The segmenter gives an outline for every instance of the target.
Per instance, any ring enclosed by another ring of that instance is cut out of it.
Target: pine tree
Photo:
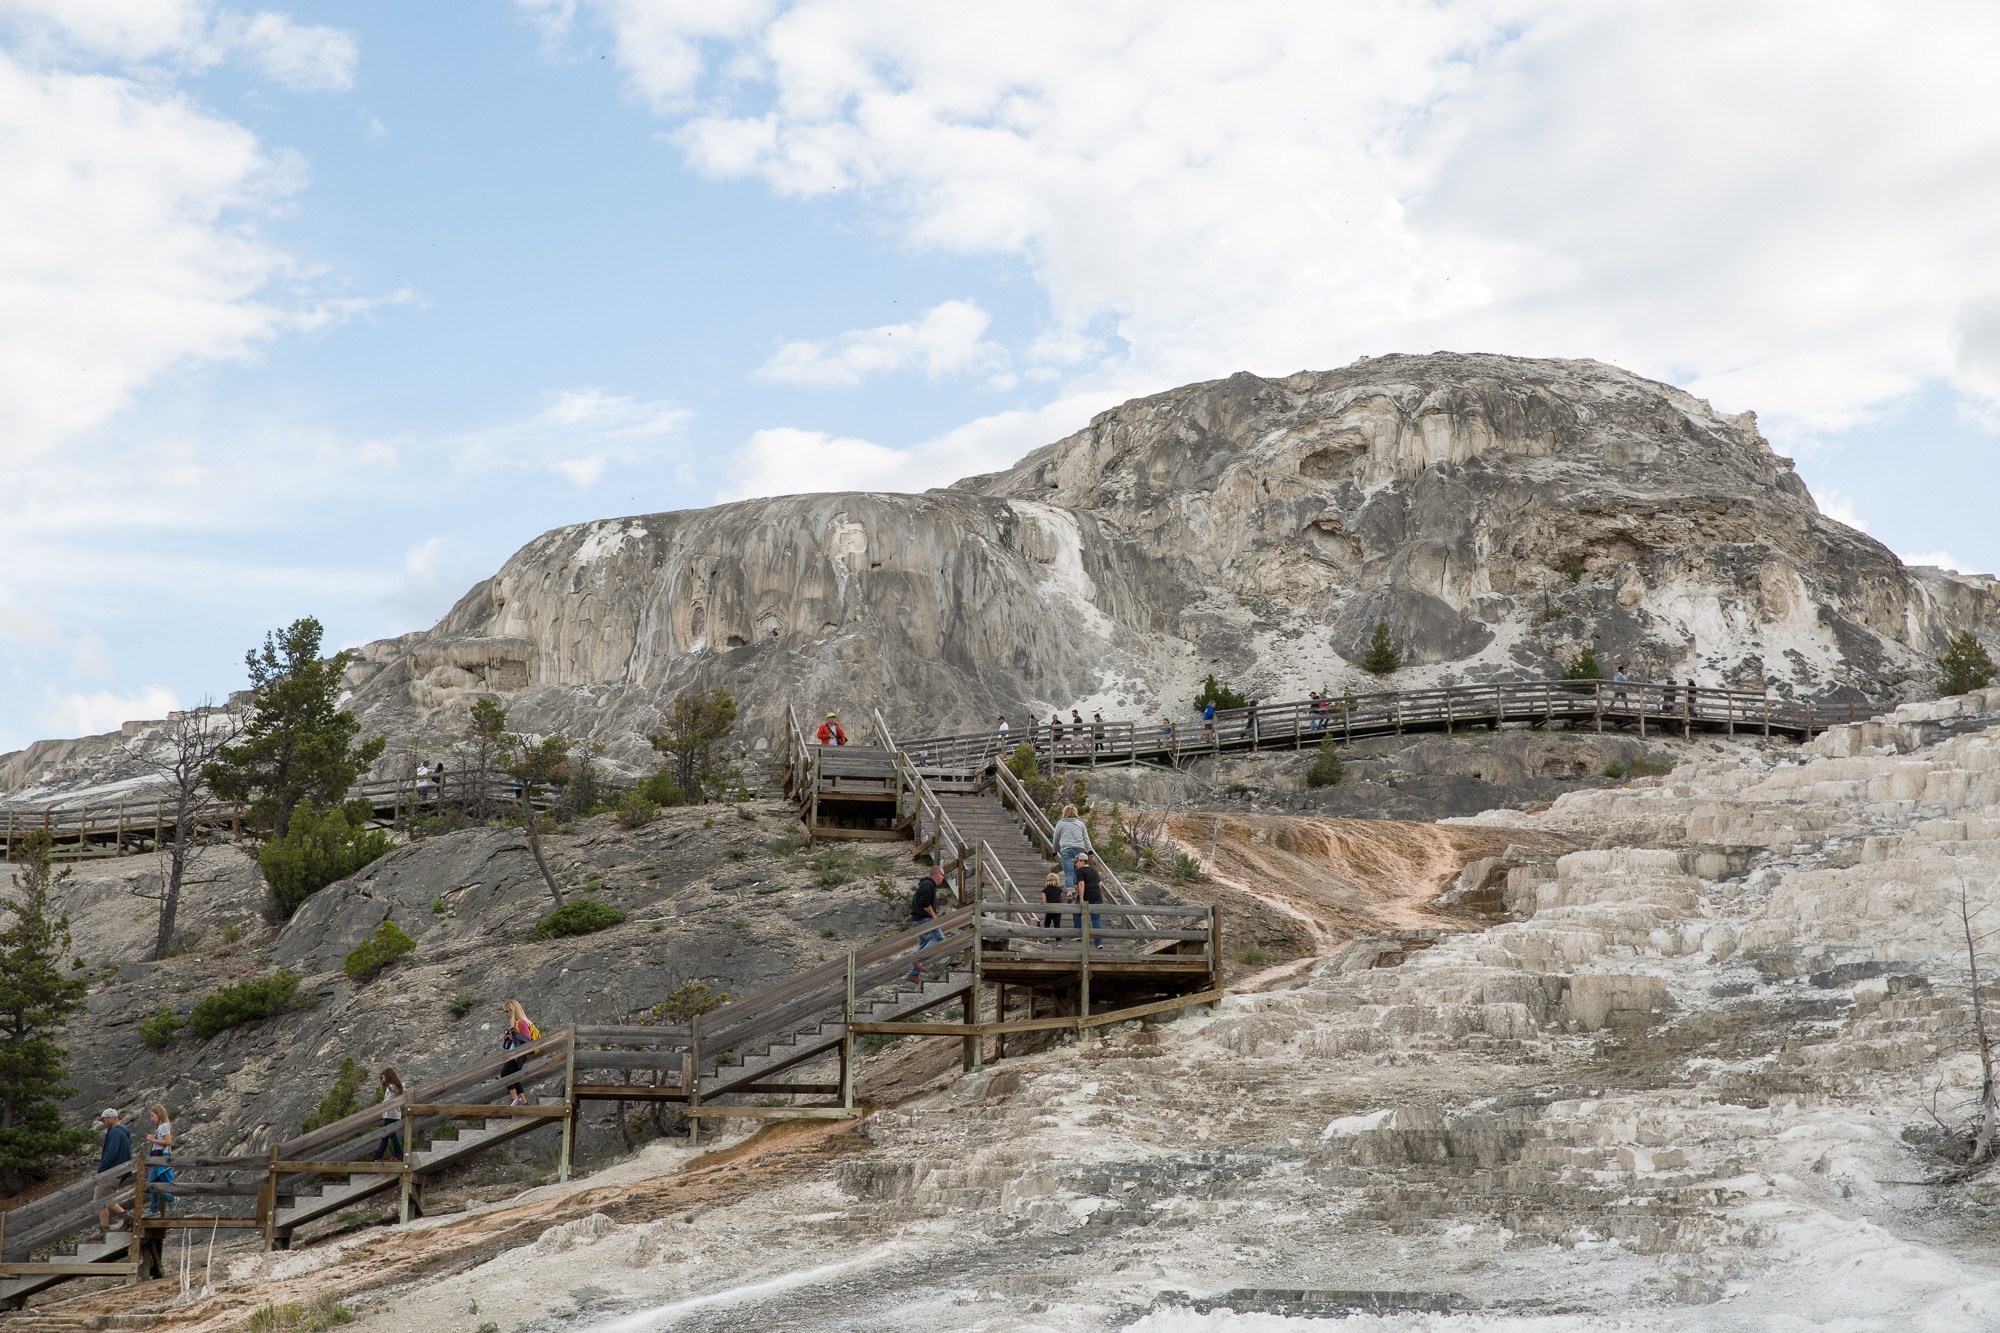
[[[90,1131],[64,1127],[58,1102],[76,1091],[67,1085],[68,1053],[54,1040],[70,1016],[83,1008],[88,987],[84,978],[62,970],[72,946],[68,918],[49,916],[50,893],[68,877],[70,871],[53,872],[50,835],[39,831],[26,840],[24,866],[16,878],[13,898],[0,898],[0,909],[12,914],[11,923],[0,930],[0,1184],[13,1193],[32,1180],[42,1178],[56,1162],[89,1146]]]
[[[706,690],[680,691],[669,706],[665,729],[647,737],[654,748],[666,757],[676,785],[689,801],[705,801],[707,789],[726,777],[719,749],[734,729],[739,711],[733,697],[725,688]]]
[[[245,660],[252,686],[253,715],[236,743],[224,747],[203,772],[210,789],[225,799],[245,800],[251,827],[276,832],[303,800],[323,810],[338,806],[358,776],[378,759],[387,743],[379,737],[354,745],[361,723],[337,705],[344,673],[354,656],[348,651],[320,660],[323,626],[310,616],[267,635],[262,651],[250,650]]]
[[[1378,676],[1387,676],[1400,669],[1403,664],[1401,655],[1392,642],[1386,618],[1379,618],[1372,635],[1369,649],[1360,664],[1363,670]]]
[[[1971,631],[1962,631],[1952,639],[1946,651],[1938,660],[1941,673],[1940,692],[1942,696],[1958,695],[1989,687],[1996,680],[1996,665]]]
[[[1563,678],[1567,680],[1598,680],[1604,678],[1604,672],[1591,646],[1585,646],[1575,661],[1565,670]]]
[[[1225,685],[1220,684],[1212,672],[1205,679],[1203,687],[1194,700],[1194,707],[1198,712],[1203,709],[1212,702],[1218,710],[1239,709],[1247,706],[1247,697]]]

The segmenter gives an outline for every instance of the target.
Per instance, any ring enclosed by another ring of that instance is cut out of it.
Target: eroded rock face
[[[1553,673],[1586,644],[1631,672],[1814,695],[1854,689],[1876,698],[1919,692],[1948,633],[1996,626],[1994,582],[1906,568],[1882,545],[1821,515],[1789,465],[1758,436],[1753,416],[1724,417],[1684,392],[1599,364],[1443,354],[1366,360],[1341,370],[1268,380],[1244,374],[1127,403],[1008,470],[920,496],[843,494],[785,497],[559,529],[528,545],[429,633],[371,647],[353,679],[365,718],[385,730],[444,724],[478,692],[500,693],[525,725],[588,734],[630,751],[664,699],[688,684],[728,683],[745,703],[751,733],[773,741],[787,700],[809,719],[832,707],[866,727],[870,705],[911,729],[966,728],[1076,705],[1118,716],[1179,714],[1206,671],[1268,696],[1366,683],[1354,667],[1381,617],[1411,664],[1398,685]]]
[[[371,731],[434,743],[458,733],[473,697],[498,695],[521,728],[601,741],[613,764],[650,762],[643,736],[678,689],[727,683],[744,707],[746,740],[778,745],[787,702],[809,722],[832,707],[863,737],[874,706],[908,732],[961,730],[1077,706],[1113,717],[1181,716],[1206,672],[1268,698],[1376,685],[1354,666],[1382,618],[1410,664],[1392,683],[1401,687],[1552,674],[1589,644],[1608,669],[1821,697],[1856,691],[1876,699],[1923,695],[1948,635],[1970,627],[2000,648],[2000,584],[1905,566],[1881,544],[1820,514],[1803,484],[1757,433],[1754,416],[1725,417],[1685,392],[1594,362],[1439,354],[1366,359],[1342,369],[1265,380],[1245,373],[1128,402],[1007,470],[925,494],[805,494],[578,525],[543,534],[467,595],[433,630],[367,645],[350,675],[354,707]],[[79,757],[45,747],[0,761],[0,791],[19,793]]]

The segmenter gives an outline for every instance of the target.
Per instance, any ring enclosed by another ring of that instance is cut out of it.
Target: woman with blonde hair
[[[145,1156],[150,1159],[147,1169],[148,1195],[148,1214],[163,1216],[176,1198],[170,1191],[154,1190],[152,1186],[173,1183],[174,1174],[169,1160],[171,1156],[174,1143],[173,1129],[166,1105],[157,1103],[147,1108],[153,1124],[145,1139]]]
[[[505,1006],[509,1027],[503,1039],[503,1050],[511,1051],[526,1046],[539,1039],[541,1035],[538,1028],[529,1017],[520,1002],[510,999]],[[519,1073],[525,1062],[525,1056],[509,1058],[501,1070],[502,1077],[510,1077]],[[522,1093],[520,1084],[509,1084],[509,1093]]]

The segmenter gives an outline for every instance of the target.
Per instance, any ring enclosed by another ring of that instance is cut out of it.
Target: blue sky
[[[1388,351],[1452,348],[1600,358],[1683,384],[1731,412],[1753,407],[1829,508],[1903,553],[2000,568],[1988,507],[2000,395],[2000,174],[1991,169],[2000,123],[1975,56],[2000,34],[1982,6],[1686,5],[1665,13],[1517,0],[1250,5],[1219,29],[1206,5],[1023,5],[982,17],[946,7],[824,0],[297,4],[255,11],[199,0],[0,0],[0,207],[0,562],[0,749],[103,728],[240,686],[242,653],[267,629],[310,611],[344,644],[424,627],[524,541],[555,524],[785,490],[924,487],[1001,465],[1125,397],[1243,368],[1275,375]]]

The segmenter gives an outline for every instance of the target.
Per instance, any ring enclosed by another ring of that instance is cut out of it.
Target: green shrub
[[[618,822],[624,828],[635,829],[643,827],[658,817],[661,808],[658,802],[650,798],[639,787],[626,791],[619,799],[616,809]]]
[[[1170,875],[1172,882],[1179,884],[1204,880],[1208,877],[1198,858],[1184,851],[1179,851],[1175,853]]]
[[[1305,774],[1305,782],[1309,787],[1318,788],[1337,784],[1343,776],[1343,765],[1338,756],[1334,739],[1330,736],[1323,739],[1318,748],[1315,759]]]
[[[151,1018],[141,1021],[139,1026],[142,1039],[146,1046],[153,1049],[162,1049],[171,1044],[185,1025],[185,1021],[177,1015],[170,1005],[163,1003],[157,1013]]]
[[[1670,773],[1675,766],[1673,761],[1642,757],[1632,761],[1627,767],[1628,774],[1633,777],[1656,776],[1663,776]]]
[[[319,1104],[315,1112],[302,1123],[301,1132],[307,1133],[356,1113],[363,1109],[358,1095],[367,1076],[363,1067],[351,1057],[344,1057],[330,1090]]]
[[[669,772],[662,771],[653,775],[630,790],[660,808],[681,806],[688,803],[686,795]]]
[[[700,979],[690,979],[679,986],[660,1002],[648,1008],[639,1018],[640,1025],[681,1024],[719,1008],[731,1001],[731,995]]]
[[[1563,680],[1599,680],[1605,678],[1605,674],[1591,647],[1585,646],[1575,660],[1564,671]]]
[[[415,949],[416,941],[392,921],[385,919],[377,928],[372,938],[346,955],[343,966],[344,974],[353,981],[364,984],[397,960]]]
[[[321,813],[303,801],[294,811],[282,836],[266,844],[257,855],[269,895],[271,914],[276,921],[288,920],[315,891],[352,874],[389,851],[393,845],[386,831],[367,827],[365,817],[356,818],[358,812],[337,808]]]
[[[851,882],[860,877],[861,872],[855,855],[845,847],[834,847],[822,852],[810,861],[814,883],[821,888],[835,888]]]
[[[201,1038],[207,1040],[233,1027],[255,1024],[298,1007],[297,990],[301,977],[281,969],[266,977],[250,979],[222,987],[196,1004],[189,1015],[187,1026]]]
[[[462,1020],[484,1001],[484,997],[466,992],[459,992],[451,997],[447,1005],[448,1014],[455,1020]]]
[[[1989,687],[1996,680],[1996,667],[1990,656],[1970,631],[1963,631],[1952,639],[1946,651],[1938,660],[1941,676],[1939,689],[1942,696],[1958,695]]]
[[[251,1333],[318,1333],[354,1321],[355,1315],[331,1293],[321,1293],[308,1304],[288,1303],[283,1305],[269,1304],[253,1312],[249,1325]]]
[[[1202,711],[1211,701],[1219,710],[1247,707],[1248,700],[1246,696],[1224,685],[1219,684],[1216,676],[1211,673],[1205,679],[1202,689],[1193,700],[1196,711]]]
[[[543,941],[592,933],[612,927],[627,920],[627,913],[589,898],[577,898],[541,917],[526,938],[531,941]]]

